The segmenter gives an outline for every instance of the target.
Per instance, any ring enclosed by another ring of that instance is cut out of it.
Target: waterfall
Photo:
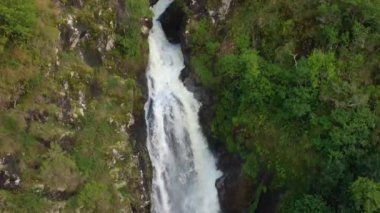
[[[145,115],[147,126],[147,145],[153,168],[152,195],[151,194],[152,207],[151,211],[157,213],[215,213],[220,211],[219,203],[215,183],[216,179],[221,176],[221,172],[216,169],[215,159],[209,150],[199,123],[198,112],[201,104],[195,99],[193,94],[187,90],[183,83],[179,78],[181,71],[184,67],[184,61],[180,46],[169,43],[158,19],[161,15],[172,2],[172,0],[159,0],[152,8],[154,16],[152,28],[149,37],[149,44],[150,52],[147,70],[147,78],[149,93],[149,98],[145,106]]]

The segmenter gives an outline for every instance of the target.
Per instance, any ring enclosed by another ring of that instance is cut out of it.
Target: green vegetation
[[[8,42],[12,42],[16,43],[28,40],[34,34],[37,19],[36,16],[36,10],[35,5],[33,1],[23,0],[12,1],[10,0],[6,0],[1,2],[0,9],[0,21],[1,25],[0,30],[0,35],[2,47],[6,46]]]
[[[304,195],[303,197],[297,200],[296,200],[288,206],[283,209],[283,212],[296,213],[302,213],[306,212],[315,213],[327,213],[332,211],[326,207],[326,205],[320,197],[316,197],[309,195]]]
[[[46,0],[1,0],[0,5],[0,159],[10,158],[7,162],[0,164],[0,172],[6,171],[21,178],[18,186],[8,187],[0,180],[0,212],[76,212],[106,212],[142,210],[145,200],[141,199],[142,190],[140,184],[141,179],[133,147],[135,142],[130,138],[128,133],[134,115],[142,112],[142,94],[135,81],[136,75],[145,70],[147,55],[147,45],[140,33],[140,17],[149,16],[148,1],[135,0],[117,1],[102,0],[98,1],[73,1],[62,0],[58,2]],[[71,27],[78,27],[79,35],[75,34]],[[128,45],[121,45],[121,40],[127,40]]]
[[[355,206],[357,211],[366,212],[376,212],[380,211],[380,184],[373,181],[367,178],[363,178],[359,177],[351,186],[352,195],[355,202]]]
[[[192,50],[192,58],[191,63],[200,81],[212,90],[215,96],[215,115],[211,127],[214,136],[225,143],[230,151],[237,152],[245,159],[244,170],[257,186],[263,183],[257,174],[264,172],[273,177],[273,181],[265,186],[267,193],[284,191],[279,209],[285,212],[326,212],[330,210],[334,212],[377,212],[380,199],[377,188],[380,181],[379,135],[380,125],[380,89],[379,82],[380,48],[380,3],[376,1],[357,0],[321,1],[286,0],[274,1],[237,1],[225,22],[214,24],[207,18],[189,23],[189,44]],[[215,11],[220,2],[209,0],[208,5]],[[254,202],[251,210],[255,209]]]
[[[41,174],[40,178],[45,184],[48,189],[52,191],[62,191],[71,192],[75,191],[80,184],[80,179],[78,170],[74,161],[65,155],[61,148],[58,144],[52,144],[52,146],[47,154],[46,159],[42,162],[40,174]]]

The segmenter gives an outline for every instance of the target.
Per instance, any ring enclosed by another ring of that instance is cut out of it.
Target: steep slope
[[[207,125],[216,147],[222,146],[239,156],[225,158],[226,154],[221,155],[220,166],[229,171],[217,182],[221,195],[226,195],[222,204],[226,212],[236,211],[267,212],[375,212],[379,210],[377,194],[380,180],[379,159],[379,90],[378,71],[380,67],[380,4],[376,1],[273,1],[248,1],[200,0],[187,2],[188,18],[183,40],[195,79],[210,91],[208,117],[211,122]],[[239,157],[242,161],[242,173],[232,160],[239,163]],[[238,181],[242,175],[251,181]]]
[[[149,184],[144,180],[150,180],[149,163],[144,144],[138,144],[131,133],[144,126],[133,126],[142,123],[138,120],[143,118],[143,85],[139,85],[135,79],[144,72],[147,59],[147,44],[140,31],[142,17],[150,17],[148,1],[134,0],[91,1],[73,0],[50,1],[46,0],[5,0],[0,2],[0,206],[0,212],[48,212],[57,211],[73,212],[80,209],[86,212],[147,212],[149,208]]]

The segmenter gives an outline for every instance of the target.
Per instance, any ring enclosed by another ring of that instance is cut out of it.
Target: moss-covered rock
[[[143,106],[142,92],[136,81],[137,75],[144,71],[148,53],[145,39],[140,33],[141,18],[150,16],[148,1],[134,0],[93,1],[73,0],[63,0],[55,2],[44,0],[35,0],[24,5],[20,2],[11,4],[7,1],[0,4],[0,11],[11,11],[7,18],[14,19],[21,15],[33,16],[35,20],[18,19],[24,28],[17,28],[25,34],[14,31],[0,32],[0,160],[12,156],[13,161],[6,160],[0,164],[0,212],[40,212],[53,211],[112,212],[116,211],[135,212],[147,212],[147,191],[142,183],[145,179],[140,174],[139,152],[145,152],[134,148],[136,143],[129,133],[134,123],[134,116]],[[33,5],[34,10],[19,10],[18,6],[27,8],[29,3]],[[1,187],[7,182],[9,187]]]

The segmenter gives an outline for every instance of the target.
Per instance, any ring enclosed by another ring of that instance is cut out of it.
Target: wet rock
[[[183,30],[185,26],[185,14],[181,7],[180,7],[178,3],[174,2],[174,3],[170,5],[160,17],[159,20],[161,22],[162,26],[163,29],[169,42],[174,43],[180,43]]]
[[[131,207],[136,209],[134,212],[150,212],[150,195],[152,183],[153,171],[152,166],[146,144],[147,133],[146,130],[145,115],[143,110],[137,110],[132,114],[134,122],[128,129],[128,132],[131,138],[137,142],[133,146],[133,151],[135,154],[137,165],[140,171],[140,177],[142,182],[140,182],[140,192],[142,196],[140,200],[144,200],[143,205],[139,207]],[[146,82],[145,75],[141,75],[138,79],[138,82],[143,85]],[[146,98],[146,88],[142,90]],[[138,208],[141,211],[137,211]]]
[[[224,175],[216,181],[216,185],[218,192],[219,199],[221,206],[223,212],[245,212],[251,204],[253,197],[253,184],[243,173],[241,165],[243,164],[239,156],[234,154],[225,153],[219,156],[218,168],[223,171]]]
[[[18,188],[21,180],[19,176],[18,175],[9,173],[7,170],[2,170],[4,171],[0,171],[0,187],[1,189],[12,190]]]
[[[155,5],[158,1],[159,0],[149,0],[150,4],[150,6],[151,6]]]

